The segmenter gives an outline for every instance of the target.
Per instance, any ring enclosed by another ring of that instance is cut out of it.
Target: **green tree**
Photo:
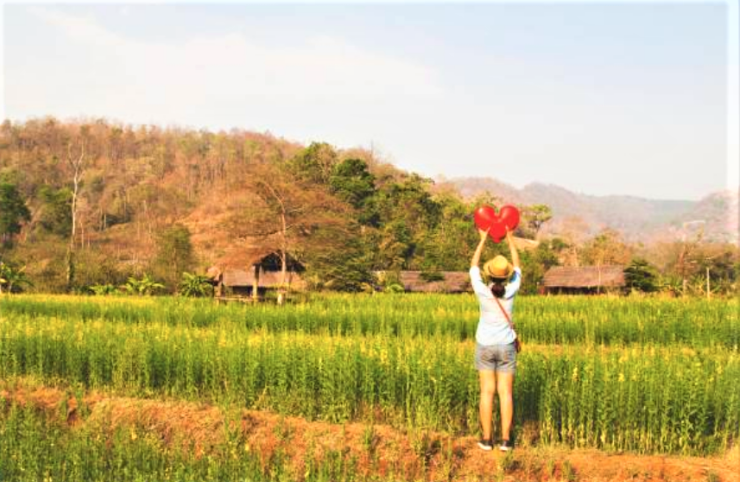
[[[299,180],[324,185],[328,184],[333,173],[337,160],[337,155],[333,147],[326,143],[320,143],[314,142],[300,152],[290,161],[289,165],[292,172]]]
[[[442,218],[442,205],[434,199],[428,188],[430,181],[413,174],[402,181],[387,184],[373,197],[379,220],[377,236],[378,255],[376,269],[385,270],[393,270],[418,268],[423,256],[422,247],[433,229],[439,225]]]
[[[550,207],[544,204],[534,204],[536,205],[527,206],[522,209],[522,219],[525,229],[523,230],[533,238],[536,239],[543,224],[552,218],[552,211]]]
[[[361,159],[349,158],[336,165],[330,180],[331,192],[340,199],[354,207],[357,212],[357,221],[364,226],[378,226],[379,218],[375,196],[376,192],[375,176],[369,172],[367,163]]]
[[[341,199],[359,210],[363,208],[368,198],[372,196],[375,192],[375,177],[370,173],[366,162],[360,159],[350,158],[343,161],[335,166],[329,181],[331,187],[331,191]]]
[[[656,269],[646,260],[642,258],[634,258],[624,270],[625,280],[625,286],[629,289],[645,292],[653,292],[657,290],[657,286],[658,274]]]
[[[549,269],[559,264],[558,256],[558,252],[562,245],[562,241],[557,238],[540,242],[535,250],[529,251],[521,251],[520,255],[523,268],[523,278],[521,290],[525,294],[532,294],[537,293],[544,279],[544,276]]]
[[[193,247],[191,241],[191,234],[187,227],[180,224],[174,224],[160,233],[157,239],[157,252],[154,262],[154,266],[155,274],[163,280],[169,286],[175,290],[184,272],[191,270],[195,263],[195,259]]]
[[[50,233],[66,238],[70,236],[72,231],[72,216],[71,212],[72,202],[72,192],[67,188],[62,188],[57,190],[49,186],[43,186],[39,192],[39,196],[42,202],[39,224],[43,229]]]
[[[417,254],[419,260],[415,263],[424,273],[428,277],[440,271],[467,271],[471,255],[479,239],[473,220],[472,213],[474,209],[471,205],[464,203],[456,194],[448,193],[436,197],[435,201],[440,207],[440,217],[436,225],[427,230]],[[488,243],[487,256],[499,247]]]
[[[397,270],[408,269],[416,248],[411,230],[402,220],[392,220],[377,231],[377,258],[378,264],[376,268],[384,270]]]
[[[371,291],[374,279],[372,272],[372,247],[366,244],[357,225],[343,231],[338,243],[336,230],[330,229],[322,229],[314,234],[313,240],[331,248],[318,251],[309,252],[305,258],[307,269],[305,274],[314,288],[348,292]]]
[[[12,244],[13,236],[19,233],[21,229],[21,222],[31,220],[30,212],[17,188],[14,184],[4,182],[0,184],[0,237],[4,246],[9,246]]]
[[[132,274],[130,266],[120,265],[117,260],[103,251],[91,249],[79,249],[75,255],[75,283],[77,287],[89,287],[97,285],[112,285],[117,286],[125,282],[128,277]]]
[[[631,248],[623,242],[620,233],[611,229],[604,229],[600,233],[590,240],[583,246],[581,254],[582,262],[588,265],[602,266],[611,265],[626,265],[631,258]]]

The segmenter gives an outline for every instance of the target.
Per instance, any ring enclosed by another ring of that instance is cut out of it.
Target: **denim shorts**
[[[476,342],[475,359],[475,368],[478,370],[490,370],[503,373],[515,373],[516,369],[516,352],[515,343],[494,345],[482,345]]]

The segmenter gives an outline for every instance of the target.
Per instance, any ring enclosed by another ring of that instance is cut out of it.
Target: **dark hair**
[[[505,288],[504,284],[505,280],[501,279],[492,279],[493,283],[490,289],[492,294],[497,298],[502,298],[505,293]]]

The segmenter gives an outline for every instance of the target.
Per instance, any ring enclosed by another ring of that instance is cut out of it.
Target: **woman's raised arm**
[[[478,267],[483,249],[485,243],[488,236],[488,230],[480,230],[479,228],[480,241],[472,258],[470,268]]]
[[[520,261],[517,249],[513,239],[513,235],[507,226],[507,232],[506,236],[510,251],[514,268],[520,268]]]

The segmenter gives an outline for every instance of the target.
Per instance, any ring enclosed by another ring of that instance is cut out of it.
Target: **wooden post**
[[[224,286],[223,274],[220,274],[217,279],[217,284],[214,293],[215,298],[219,299],[223,296]]]
[[[711,297],[710,284],[710,269],[707,265],[706,270],[706,293],[708,301]]]
[[[253,301],[257,302],[259,298],[258,290],[259,286],[260,264],[256,263],[254,266],[254,277],[252,289],[253,289],[252,295]]]

